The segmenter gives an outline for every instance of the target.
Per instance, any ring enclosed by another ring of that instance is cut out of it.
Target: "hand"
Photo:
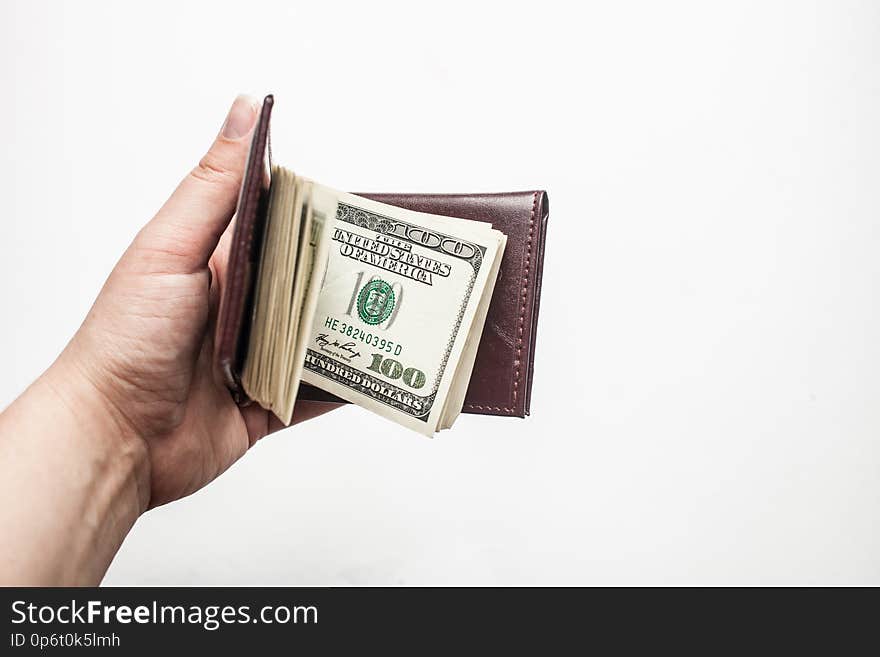
[[[157,506],[190,494],[214,479],[247,451],[258,439],[283,426],[275,416],[256,405],[240,408],[216,375],[212,365],[214,325],[227,262],[233,214],[259,106],[251,98],[238,97],[212,147],[133,242],[111,274],[90,313],[60,360],[73,376],[87,382],[124,432],[143,442],[149,466],[149,506]],[[336,405],[300,402],[295,413],[296,421],[314,417]]]
[[[239,408],[213,368],[213,334],[231,235],[230,227],[258,109],[256,102],[241,96],[234,103],[214,144],[154,217],[135,238],[110,275],[81,328],[51,368],[0,416],[0,582],[32,584],[95,583],[100,580],[126,533],[144,510],[191,494],[216,478],[262,437],[282,426],[277,417],[255,405]],[[294,413],[295,423],[335,408],[336,403],[298,402]]]

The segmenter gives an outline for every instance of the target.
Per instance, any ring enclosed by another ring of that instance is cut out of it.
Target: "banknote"
[[[337,198],[336,215],[327,233],[329,242],[327,263],[310,330],[306,332],[302,380],[428,436],[452,423],[460,412],[504,246],[505,236],[484,223],[413,212],[342,192],[322,192]]]
[[[304,381],[426,435],[451,426],[461,411],[506,240],[505,236],[485,223],[414,212],[331,189],[276,165],[272,174],[241,382],[248,397],[272,412],[286,424],[292,422],[300,381]]]
[[[249,343],[241,378],[243,386],[250,398],[273,412],[288,425],[292,419],[305,351],[305,334],[310,325],[319,292],[315,279],[323,275],[328,243],[327,230],[335,214],[336,200],[326,189],[281,167],[274,167],[272,189],[268,206],[260,269],[255,290]]]

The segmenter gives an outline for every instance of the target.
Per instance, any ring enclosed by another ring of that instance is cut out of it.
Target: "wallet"
[[[507,242],[462,411],[469,413],[522,417],[529,416],[547,223],[549,214],[548,196],[544,190],[517,192],[465,194],[358,193],[363,197],[415,211],[486,222],[507,235]],[[267,208],[271,165],[269,126],[274,101],[271,95],[265,98],[253,135],[234,219],[233,235],[217,323],[215,341],[215,362],[234,397],[241,404],[249,403],[240,382],[240,374],[246,352]],[[338,397],[303,383],[297,399],[346,403]]]

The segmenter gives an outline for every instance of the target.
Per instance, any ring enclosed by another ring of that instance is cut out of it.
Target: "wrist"
[[[100,457],[106,474],[118,481],[124,482],[129,494],[125,496],[126,501],[133,502],[132,507],[137,517],[148,509],[150,500],[150,471],[149,452],[145,441],[129,422],[120,408],[106,393],[93,374],[78,359],[69,347],[59,358],[40,378],[35,385],[42,385],[69,419],[69,427],[78,434],[80,443],[87,451]]]
[[[0,498],[13,502],[0,507],[0,526],[15,527],[0,544],[0,583],[35,585],[94,585],[99,583],[121,543],[142,512],[148,507],[150,471],[146,442],[132,433],[82,371],[64,354],[39,379],[0,416],[0,458],[11,466],[0,476]],[[14,500],[27,499],[27,504],[16,504]]]

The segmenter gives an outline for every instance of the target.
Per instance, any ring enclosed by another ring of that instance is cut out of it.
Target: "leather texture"
[[[273,96],[269,95],[264,100],[252,140],[235,214],[232,241],[218,316],[215,338],[215,360],[226,384],[230,389],[237,402],[244,403],[248,401],[241,386],[239,377],[245,354],[249,334],[252,299],[260,252],[267,205],[269,184],[269,168],[266,161],[266,154],[268,150],[270,118],[274,102]]]
[[[358,194],[381,202],[416,211],[487,222],[506,234],[508,239],[462,412],[522,417],[529,415],[546,233],[549,208],[547,193],[539,190],[489,194]],[[257,126],[241,193],[217,329],[216,358],[227,384],[241,402],[246,402],[238,378],[246,347],[254,281],[265,215],[266,174],[264,153],[268,139],[268,125],[272,102],[268,97]],[[303,384],[298,398],[327,401],[343,401],[322,390]]]

